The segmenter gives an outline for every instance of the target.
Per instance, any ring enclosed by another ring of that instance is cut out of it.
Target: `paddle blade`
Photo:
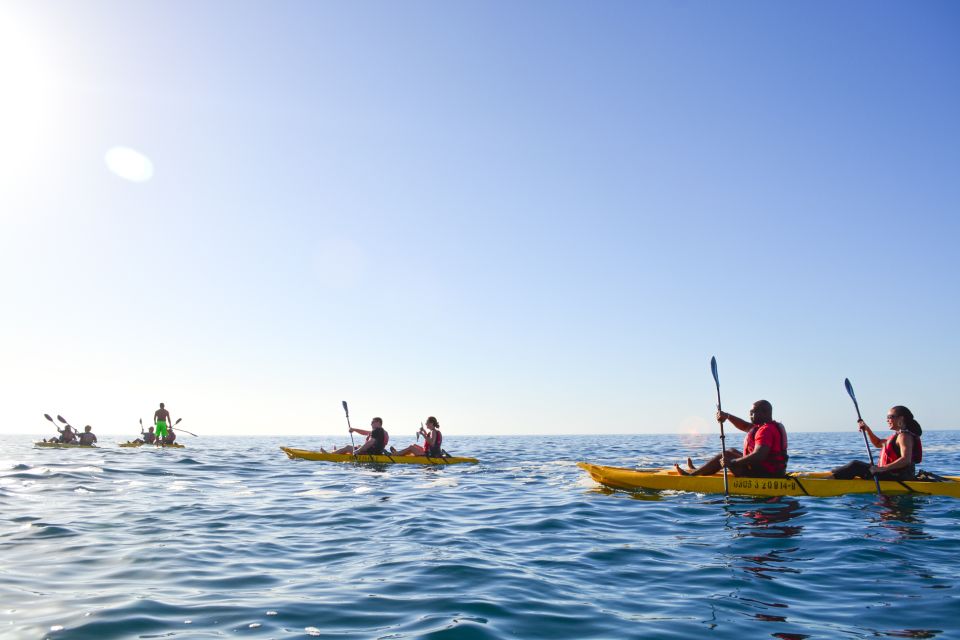
[[[719,380],[718,375],[717,362],[715,356],[711,358],[711,369],[713,377],[717,386],[719,387]]]
[[[342,402],[342,406],[344,410],[346,415],[349,416],[348,406],[347,401],[343,400]]]
[[[143,426],[142,417],[139,421],[141,428],[142,430]]]
[[[66,420],[60,415],[58,415],[57,418],[60,422],[64,424],[68,424]]]
[[[48,414],[44,414],[44,417],[51,422],[55,424],[55,422],[52,417]]]
[[[857,401],[854,391],[850,382],[848,378],[845,378],[844,384],[847,392],[853,401],[856,403]]]
[[[182,420],[182,418],[179,418],[176,422],[175,420],[174,426],[178,425]]]

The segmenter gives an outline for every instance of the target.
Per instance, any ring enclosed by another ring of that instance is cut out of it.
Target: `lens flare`
[[[144,182],[151,179],[154,171],[152,162],[147,156],[131,148],[118,146],[110,149],[105,155],[105,162],[109,170],[121,178],[134,182]]]

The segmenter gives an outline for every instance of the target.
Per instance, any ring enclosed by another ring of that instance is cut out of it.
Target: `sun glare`
[[[109,170],[120,177],[133,182],[146,182],[153,176],[153,164],[147,156],[131,148],[118,146],[110,149],[105,155],[105,162]]]

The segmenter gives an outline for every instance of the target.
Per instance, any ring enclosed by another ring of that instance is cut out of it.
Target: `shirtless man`
[[[166,438],[168,425],[171,424],[170,414],[165,408],[164,403],[160,402],[160,407],[155,413],[154,417],[156,430],[156,437],[158,442],[162,442],[165,437]]]

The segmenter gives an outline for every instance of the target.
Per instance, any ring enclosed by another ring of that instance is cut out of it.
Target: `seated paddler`
[[[692,459],[687,458],[687,469],[681,469],[679,465],[675,465],[676,471],[682,475],[713,475],[725,467],[736,476],[745,477],[781,477],[785,475],[788,457],[787,448],[787,435],[784,425],[773,420],[771,403],[765,400],[757,400],[751,407],[749,421],[719,410],[716,415],[717,421],[721,423],[727,421],[741,431],[746,433],[742,452],[736,449],[728,449],[712,458],[698,468],[694,466]]]
[[[371,420],[371,430],[366,430],[350,427],[349,432],[356,433],[366,436],[365,442],[355,450],[351,444],[331,452],[337,454],[368,455],[383,455],[387,443],[389,439],[387,432],[383,428],[383,422],[381,418],[376,417]]]
[[[831,471],[832,477],[836,479],[845,480],[856,478],[870,479],[874,477],[880,480],[907,480],[915,478],[916,464],[922,461],[922,448],[921,441],[922,429],[910,410],[903,406],[894,406],[888,412],[886,417],[888,428],[894,433],[885,439],[876,435],[862,419],[858,421],[859,429],[867,435],[872,445],[881,449],[879,464],[875,465],[859,460],[852,461]]]
[[[79,444],[83,446],[93,446],[97,442],[97,438],[92,431],[92,427],[90,425],[86,425],[84,431],[79,437]]]
[[[442,448],[442,441],[443,437],[440,431],[440,426],[436,417],[431,416],[426,419],[426,429],[422,425],[418,433],[423,436],[424,442],[423,447],[416,442],[399,451],[392,447],[390,450],[392,454],[403,456],[415,456],[440,457],[443,455]]]

